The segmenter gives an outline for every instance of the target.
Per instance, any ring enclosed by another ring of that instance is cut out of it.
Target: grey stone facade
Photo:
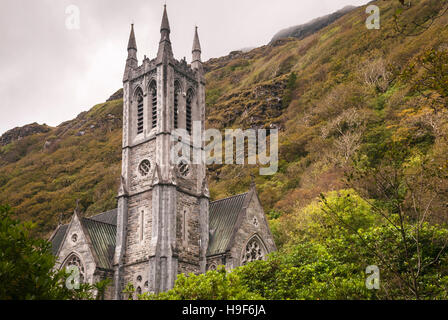
[[[81,264],[84,271],[84,280],[92,283],[105,278],[113,278],[113,285],[106,295],[107,299],[123,299],[123,290],[127,284],[132,283],[137,293],[150,292],[162,292],[172,288],[178,273],[202,273],[223,264],[228,270],[257,259],[261,259],[276,248],[254,185],[248,193],[210,203],[205,165],[171,164],[170,153],[172,147],[171,134],[176,128],[190,130],[192,121],[200,121],[203,130],[205,122],[205,84],[201,58],[201,50],[197,29],[194,36],[191,65],[174,59],[170,39],[170,28],[165,6],[162,20],[160,44],[156,58],[152,60],[145,58],[140,66],[137,57],[137,48],[133,25],[128,46],[128,53],[123,80],[123,140],[121,185],[117,196],[118,206],[116,210],[86,219],[75,213],[69,225],[58,227],[51,239],[61,268],[67,266],[66,260],[71,257],[77,257],[74,261]],[[187,142],[191,149],[205,146],[193,146],[191,142]],[[76,241],[69,241],[74,233]]]

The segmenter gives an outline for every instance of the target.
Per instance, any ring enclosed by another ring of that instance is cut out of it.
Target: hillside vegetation
[[[221,129],[233,127],[280,128],[280,171],[274,176],[255,178],[261,199],[270,219],[279,247],[288,242],[290,220],[322,193],[348,188],[347,175],[360,168],[354,164],[370,168],[380,168],[392,145],[406,153],[397,162],[398,168],[407,168],[419,161],[445,167],[447,122],[446,105],[440,90],[435,86],[422,94],[418,85],[428,71],[424,68],[431,65],[431,50],[440,55],[446,51],[448,38],[447,17],[443,16],[422,34],[413,37],[397,34],[392,18],[399,6],[398,1],[377,1],[381,11],[381,30],[368,30],[365,26],[366,16],[364,8],[355,9],[328,26],[303,39],[286,39],[246,52],[236,52],[229,56],[210,60],[206,64],[208,126]],[[121,149],[122,101],[118,99],[96,105],[89,111],[48,131],[34,134],[0,147],[0,203],[9,203],[21,219],[35,221],[41,234],[48,235],[56,226],[61,215],[63,221],[67,221],[78,198],[87,215],[114,208],[120,173]],[[246,191],[250,183],[250,174],[259,172],[257,168],[248,165],[246,171],[236,166],[214,166],[209,168],[211,192],[214,199]],[[431,1],[420,1],[403,13],[405,19],[411,20],[440,9]],[[371,198],[380,198],[373,182],[365,180],[366,195]],[[445,198],[436,200],[435,215],[441,216]]]

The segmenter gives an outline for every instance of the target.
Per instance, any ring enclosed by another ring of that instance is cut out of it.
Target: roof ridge
[[[116,227],[116,225],[114,224],[109,223],[101,221],[95,220],[90,218],[84,217],[82,217],[82,220],[86,220],[97,223],[104,224]]]
[[[246,195],[250,192],[246,192],[244,193],[243,193],[235,195],[221,199],[215,200],[216,201],[211,201],[211,203],[215,203],[221,201],[222,201],[234,198],[240,196]]]
[[[113,212],[114,211],[118,209],[116,208],[103,212],[99,213],[92,216],[89,218],[92,218],[102,215]]]

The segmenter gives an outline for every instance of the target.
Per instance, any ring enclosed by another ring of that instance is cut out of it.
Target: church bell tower
[[[114,264],[115,299],[123,299],[122,292],[126,284],[132,284],[137,293],[152,292],[157,293],[171,289],[178,273],[200,273],[205,272],[209,230],[208,214],[209,210],[209,196],[207,184],[205,163],[193,163],[189,157],[175,163],[170,156],[175,144],[181,143],[189,149],[192,156],[195,152],[203,152],[203,143],[193,143],[192,139],[180,140],[172,138],[174,133],[180,131],[186,132],[190,137],[194,134],[202,137],[205,119],[205,84],[201,58],[201,50],[197,28],[194,34],[191,66],[184,60],[177,61],[173,55],[167,11],[165,5],[160,31],[161,35],[157,55],[154,59],[145,58],[140,66],[137,57],[137,47],[134,29],[132,24],[128,46],[128,53],[123,80],[123,132],[121,185],[118,194],[117,234]]]

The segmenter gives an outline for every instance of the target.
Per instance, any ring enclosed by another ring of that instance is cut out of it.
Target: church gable
[[[76,212],[73,216],[72,220],[68,226],[63,240],[57,253],[57,257],[59,265],[62,268],[75,264],[79,267],[82,278],[89,283],[93,283],[93,277],[96,267],[96,263],[92,251],[90,242],[85,232],[80,219]]]
[[[255,260],[265,259],[267,254],[276,250],[275,244],[264,211],[254,187],[247,195],[243,210],[240,212],[231,241],[230,241],[227,249],[230,253],[230,259],[227,263],[227,268],[235,268]]]

